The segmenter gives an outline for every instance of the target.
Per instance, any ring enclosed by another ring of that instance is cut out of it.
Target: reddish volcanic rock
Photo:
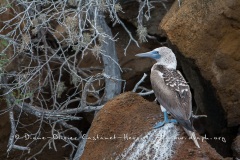
[[[182,1],[180,8],[177,2],[175,2],[170,11],[166,15],[160,24],[160,28],[165,31],[167,36],[173,45],[177,46],[178,50],[182,53],[184,57],[191,59],[195,62],[201,73],[205,79],[210,81],[213,86],[216,90],[217,97],[218,97],[226,115],[228,126],[236,126],[240,124],[240,78],[240,53],[239,55],[240,47],[240,11],[240,1],[236,0],[218,0],[204,1],[193,0],[189,1]],[[191,76],[191,73],[186,73],[186,76]],[[200,100],[198,104],[202,103]]]
[[[145,135],[149,134],[149,138],[152,138],[151,133],[163,134],[169,131],[161,131],[161,129],[153,130],[152,127],[156,122],[160,120],[160,107],[156,104],[145,100],[135,93],[127,92],[116,97],[105,105],[97,114],[90,129],[87,142],[81,160],[85,160],[92,159],[96,160],[109,159],[127,159],[130,157],[121,158],[127,150],[131,152],[126,155],[136,155],[135,159],[139,159],[153,156],[157,152],[159,156],[163,150],[154,148],[154,143],[162,142],[158,145],[160,149],[168,139],[164,139],[161,141],[156,137],[155,141],[149,142]],[[171,140],[171,133],[177,131],[179,139],[173,139],[174,143],[173,147],[171,148],[172,152],[171,159],[187,159],[191,160],[200,159],[214,159],[218,160],[223,158],[201,137],[197,134],[201,148],[199,149],[195,146],[192,140],[190,140],[179,125],[173,126],[173,128],[168,126],[169,129],[173,129],[169,134]],[[142,148],[141,147],[145,148],[140,153],[130,153]],[[135,141],[135,145],[132,149],[128,147]],[[143,138],[139,141],[135,140],[138,136]],[[146,143],[143,142],[145,137]],[[167,125],[163,126],[167,128]],[[141,143],[141,146],[137,143]],[[143,151],[144,155],[141,155]],[[160,159],[163,157],[157,157]]]

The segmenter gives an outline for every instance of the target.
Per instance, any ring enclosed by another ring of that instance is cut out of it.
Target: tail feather
[[[194,130],[194,128],[190,119],[189,120],[177,119],[176,117],[176,119],[180,124],[182,126],[188,130],[189,130],[193,132]]]
[[[200,146],[198,142],[194,131],[191,131],[183,127],[183,128],[188,135],[193,141],[195,145],[199,148],[200,148]]]

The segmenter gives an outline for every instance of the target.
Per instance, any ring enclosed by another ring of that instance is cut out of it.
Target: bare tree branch
[[[93,112],[100,110],[106,102],[122,92],[125,86],[121,77],[122,70],[118,61],[115,44],[116,36],[113,36],[111,30],[106,22],[105,15],[112,20],[114,26],[119,23],[127,33],[129,37],[129,41],[127,45],[123,50],[125,55],[129,46],[132,42],[139,47],[138,41],[134,39],[132,34],[124,23],[118,16],[118,12],[123,12],[120,4],[118,0],[79,0],[75,1],[57,0],[52,1],[48,0],[37,1],[15,0],[7,0],[0,6],[0,17],[5,17],[1,20],[0,37],[0,88],[2,89],[1,96],[7,101],[7,107],[3,109],[0,113],[4,113],[9,112],[9,118],[11,126],[11,133],[9,137],[7,153],[14,149],[25,151],[32,152],[31,144],[37,140],[29,140],[27,146],[21,146],[16,136],[18,131],[30,125],[36,125],[37,131],[28,130],[29,135],[39,136],[43,135],[43,123],[48,125],[52,130],[50,137],[57,133],[62,136],[67,137],[67,131],[71,130],[79,137],[78,142],[78,146],[71,140],[65,140],[64,143],[72,148],[69,158],[81,156],[85,146],[86,140],[81,138],[81,132],[76,126],[70,125],[69,121],[76,120],[80,120],[83,118],[77,116],[78,113]],[[139,1],[138,26],[139,41],[146,41],[147,33],[146,27],[143,26],[143,18],[149,19],[153,1],[145,0]],[[81,68],[85,62],[85,57],[89,54],[95,55],[96,61],[102,61],[103,65],[91,67],[93,66]],[[33,155],[28,159],[32,159],[42,152],[45,147],[52,146],[56,151],[57,145],[55,143],[54,138],[50,138],[37,153],[30,153]],[[36,121],[25,125],[21,120],[28,114],[37,119]],[[134,90],[141,89],[142,91],[138,94],[144,95],[151,94],[150,90],[139,86],[141,81],[136,86]],[[95,85],[97,81],[100,85]]]
[[[144,87],[139,86],[145,79],[147,76],[147,75],[148,74],[144,73],[143,77],[140,79],[138,83],[137,82],[133,90],[132,91],[132,92],[136,92],[138,88],[139,89],[142,89],[142,91],[138,93],[139,95],[144,96],[149,95],[154,93],[154,91],[152,90],[147,89]]]

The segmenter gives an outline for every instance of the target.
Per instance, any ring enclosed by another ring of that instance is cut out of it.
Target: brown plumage
[[[152,68],[151,73],[151,77],[150,77],[153,90],[154,90],[155,95],[159,102],[180,124],[189,130],[193,131],[192,122],[191,124],[192,108],[192,103],[191,98],[192,100],[190,89],[187,83],[180,72],[176,70],[172,69],[168,69],[163,66],[159,64],[155,64]]]

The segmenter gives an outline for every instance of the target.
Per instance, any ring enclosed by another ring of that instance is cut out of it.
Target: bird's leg
[[[166,109],[161,106],[161,108],[164,114],[164,121],[162,122],[157,123],[153,128],[156,129],[161,127],[166,123],[176,123],[178,122],[174,119],[168,119],[168,114],[166,110],[164,110]]]

